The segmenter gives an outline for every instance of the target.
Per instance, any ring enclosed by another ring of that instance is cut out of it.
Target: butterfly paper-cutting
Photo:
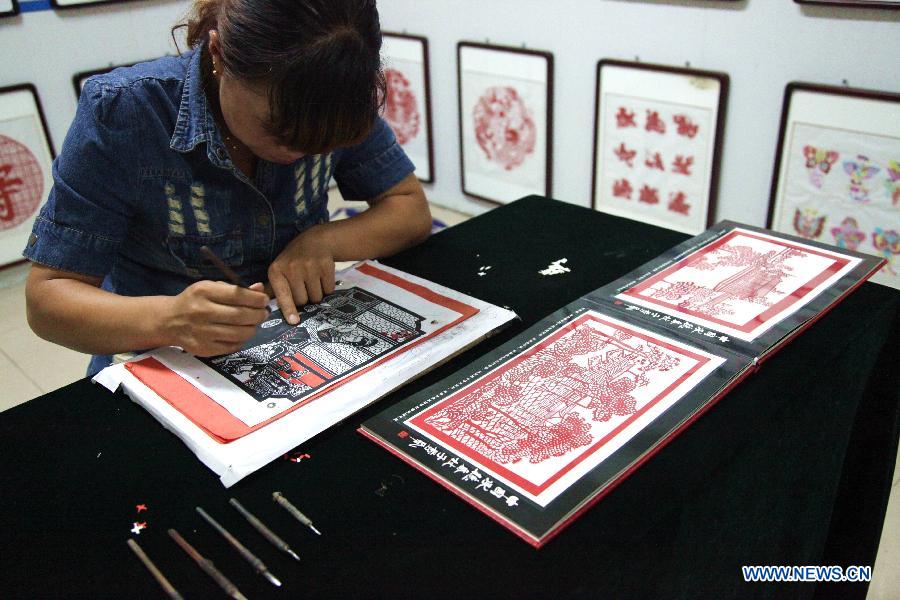
[[[822,187],[824,180],[824,176],[830,172],[832,167],[837,161],[839,157],[839,153],[835,151],[819,149],[810,145],[806,145],[803,149],[804,156],[806,161],[806,166],[809,171],[810,181],[818,188]]]
[[[846,217],[841,223],[839,227],[835,227],[831,229],[831,233],[835,239],[836,245],[841,248],[845,248],[851,250],[856,250],[859,245],[866,239],[866,234],[859,228],[857,220],[852,217]]]
[[[843,164],[845,172],[849,175],[851,180],[849,188],[850,196],[853,201],[860,204],[867,204],[870,200],[868,195],[869,189],[865,186],[865,182],[881,171],[880,167],[870,163],[869,158],[863,155],[858,155],[855,161],[851,160],[845,161]]]
[[[887,178],[884,183],[887,194],[895,206],[900,205],[900,161],[890,160],[887,167]]]
[[[818,216],[816,209],[796,209],[793,221],[793,226],[796,232],[803,237],[809,239],[817,239],[822,233],[827,216]]]
[[[898,274],[894,267],[894,260],[896,255],[900,254],[900,234],[895,230],[885,230],[876,227],[872,235],[872,241],[874,246],[888,262],[884,268],[894,275]]]

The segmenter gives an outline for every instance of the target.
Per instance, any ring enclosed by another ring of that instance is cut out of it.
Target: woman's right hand
[[[189,353],[202,357],[230,354],[240,349],[255,334],[257,326],[268,318],[267,306],[269,299],[261,283],[245,288],[228,283],[212,281],[199,281],[189,286],[181,293],[171,298],[162,314],[162,326],[170,345],[179,346]]]

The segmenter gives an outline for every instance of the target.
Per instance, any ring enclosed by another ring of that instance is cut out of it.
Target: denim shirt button
[[[216,152],[216,156],[221,160],[225,160],[226,158],[226,153],[223,147],[218,147],[215,152]]]
[[[258,215],[257,219],[257,223],[262,226],[265,226],[269,224],[270,220],[270,218],[268,214],[262,214]]]

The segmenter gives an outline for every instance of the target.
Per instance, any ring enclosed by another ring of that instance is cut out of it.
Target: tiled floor
[[[0,270],[0,386],[0,412],[83,377],[88,361],[87,356],[44,341],[33,334],[27,324],[25,313],[24,284],[27,266]],[[868,595],[869,600],[900,600],[900,458],[894,473],[894,483],[878,554]],[[432,205],[433,218],[450,226],[465,220],[467,216]],[[335,196],[329,205],[332,213],[346,207],[359,208],[359,203],[345,203]]]

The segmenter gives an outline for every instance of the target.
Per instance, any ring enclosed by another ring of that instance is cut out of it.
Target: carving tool
[[[279,492],[276,491],[272,494],[273,500],[285,509],[296,519],[305,526],[309,528],[318,535],[323,535],[314,526],[311,520],[298,509],[286,498]]]
[[[271,543],[277,548],[285,552],[298,561],[300,560],[299,556],[289,547],[289,545],[267,527],[256,517],[241,505],[235,498],[231,498],[229,502],[251,525]]]
[[[222,272],[222,273],[231,283],[240,287],[246,288],[248,287],[238,274],[222,261],[209,247],[204,245],[200,249],[200,251],[206,259]]]
[[[183,600],[183,598],[150,559],[139,545],[133,539],[129,538],[127,544],[137,556],[167,594],[173,600]]]
[[[257,573],[262,575],[268,579],[273,585],[281,587],[281,583],[268,569],[265,564],[242,544],[229,532],[206,512],[200,506],[194,507],[198,513],[229,542],[230,545],[254,568]]]
[[[212,561],[204,557],[195,549],[174,529],[169,529],[168,533],[172,538],[198,565],[204,572],[208,575],[225,591],[227,595],[236,600],[247,600],[247,599],[214,565]]]
[[[220,259],[209,247],[204,245],[200,249],[201,254],[210,262],[233,284],[240,287],[245,288],[249,287],[238,274]],[[265,310],[269,313],[273,312],[267,305]]]

